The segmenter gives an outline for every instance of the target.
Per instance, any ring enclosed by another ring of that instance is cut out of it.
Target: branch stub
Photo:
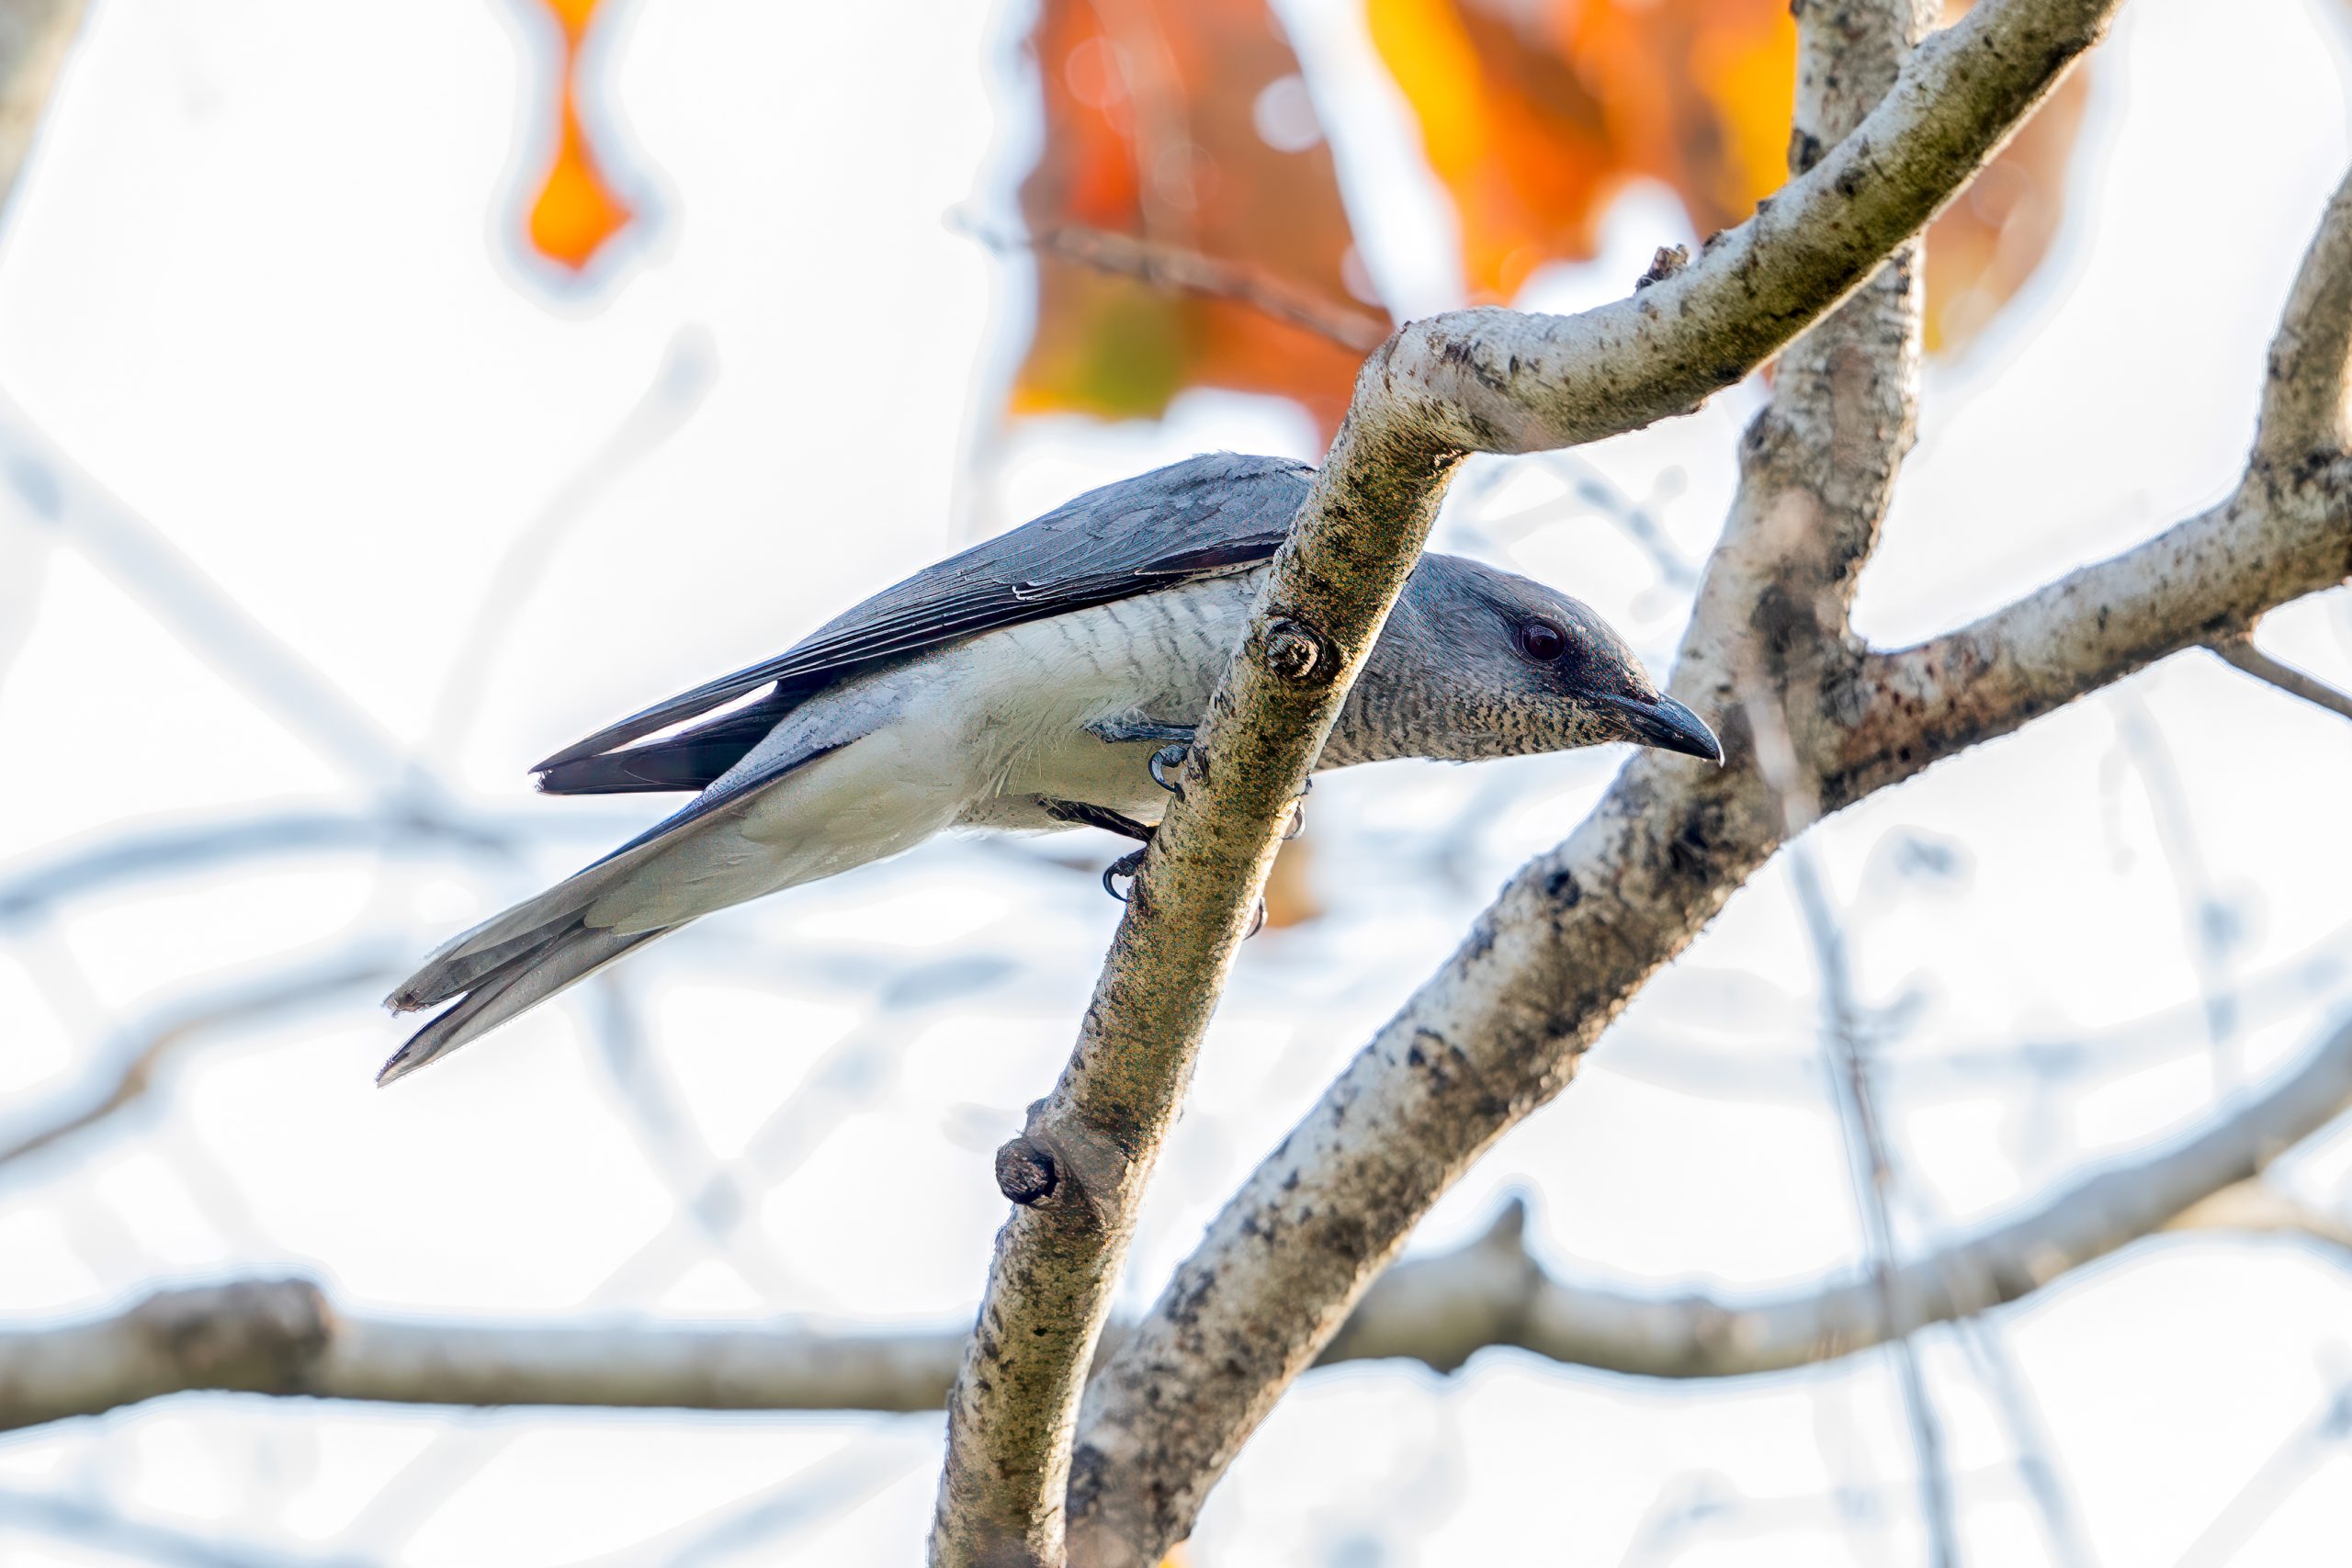
[[[1024,1135],[1016,1136],[1001,1145],[995,1156],[994,1169],[999,1190],[1007,1200],[1025,1207],[1036,1205],[1054,1194],[1058,1182],[1058,1173],[1052,1156]]]
[[[1278,677],[1289,682],[1301,682],[1314,676],[1317,671],[1332,668],[1338,661],[1326,658],[1326,638],[1303,621],[1285,617],[1271,623],[1261,657],[1269,669]]]

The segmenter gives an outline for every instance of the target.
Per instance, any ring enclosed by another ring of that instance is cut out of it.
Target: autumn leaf
[[[532,250],[574,274],[586,270],[605,246],[628,225],[635,214],[597,163],[596,151],[587,136],[582,112],[582,63],[583,46],[601,0],[538,0],[554,19],[560,40],[558,87],[552,97],[558,115],[552,159],[540,177],[526,218],[526,231]]]
[[[1794,75],[1795,37],[1785,0],[1544,0],[1536,5],[1491,0],[1369,0],[1369,20],[1374,42],[1419,118],[1430,164],[1459,209],[1467,283],[1477,299],[1507,300],[1543,263],[1594,256],[1607,205],[1634,179],[1651,176],[1679,192],[1702,232],[1737,222],[1783,175]]]
[[[1329,433],[1343,410],[1363,352],[1386,331],[1355,254],[1332,161],[1295,55],[1262,0],[1194,0],[1189,5],[1043,0],[1030,42],[1045,102],[1045,150],[1021,190],[1021,209],[1036,249],[1037,326],[1011,397],[1014,412],[1078,412],[1111,418],[1157,417],[1184,388],[1211,387],[1287,396],[1303,403]]]
[[[1794,83],[1795,29],[1786,0],[1368,0],[1372,37],[1419,119],[1430,164],[1459,210],[1466,280],[1477,299],[1506,300],[1546,261],[1591,259],[1609,203],[1633,181],[1653,178],[1677,192],[1702,233],[1741,221],[1785,176]],[[1929,231],[1929,346],[1957,349],[1972,338],[2045,257],[2063,204],[2064,174],[2086,91],[2077,72]]]

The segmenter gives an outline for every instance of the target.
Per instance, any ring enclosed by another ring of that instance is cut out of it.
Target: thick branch
[[[948,1454],[932,1549],[938,1562],[1062,1561],[1064,1494],[1076,1403],[1143,1188],[1271,857],[1277,830],[1419,549],[1450,473],[1464,453],[1561,446],[1618,433],[1690,408],[1747,373],[1857,287],[1943,205],[2104,28],[2118,0],[1990,0],[1917,54],[1882,106],[1815,167],[1682,272],[1615,304],[1570,319],[1472,310],[1407,326],[1366,364],[1348,418],[1262,592],[1250,634],[1219,687],[1185,770],[1185,791],[1156,837],[1064,1078],[999,1160],[1002,1185],[1023,1201],[1001,1235],[973,1345],[950,1403]],[[1367,1272],[1400,1244],[1405,1227],[1376,1224],[1353,1240]],[[1363,1285],[1313,1301],[1307,1332],[1321,1344]]]
[[[1825,776],[1825,798],[1842,805],[1952,753],[2000,735],[2177,650],[2238,637],[2268,608],[2352,578],[2352,458],[2293,477],[2257,467],[2225,502],[2121,555],[2087,566],[1958,631],[1913,648],[1873,657],[1865,665],[1841,749]]]
[[[2352,382],[2352,175],[2348,175],[2335,194],[2295,281],[2268,357],[2256,447],[2258,457],[2277,464],[2342,453],[2352,444],[2349,386]]]
[[[966,1339],[957,1333],[831,1334],[788,1325],[737,1330],[644,1324],[489,1325],[383,1318],[334,1307],[312,1282],[290,1278],[165,1290],[116,1314],[56,1327],[0,1333],[0,1431],[100,1413],[176,1393],[209,1390],[406,1404],[918,1412],[939,1407]],[[1408,1359],[1449,1373],[1484,1348],[1512,1347],[1561,1362],[1651,1377],[1715,1377],[1771,1371],[1828,1359],[1881,1344],[1890,1332],[1873,1285],[1859,1280],[1761,1298],[1648,1295],[1567,1282],[1548,1274],[1523,1245],[1524,1209],[1511,1202],[1484,1236],[1453,1251],[1405,1262],[1385,1272],[1319,1359]],[[2170,1224],[2228,1230],[2296,1230],[2342,1244],[2340,1227],[2255,1197],[2248,1182],[2287,1148],[2317,1132],[2352,1101],[2352,1025],[2344,1026],[2251,1099],[2221,1107],[2201,1128],[2064,1185],[2018,1216],[1914,1260],[1896,1270],[1894,1332],[1904,1333],[2017,1300],[2069,1271]]]

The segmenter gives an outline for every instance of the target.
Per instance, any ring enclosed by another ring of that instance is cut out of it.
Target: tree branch
[[[1371,352],[1390,334],[1386,316],[1351,309],[1248,266],[1174,245],[1080,224],[1054,225],[1027,235],[1003,235],[951,214],[957,226],[988,247],[1001,251],[1026,246],[1088,268],[1178,292],[1240,303],[1273,320],[1305,328],[1360,355]]]
[[[85,8],[84,0],[0,0],[0,209],[4,209],[28,152]]]
[[[1894,1267],[1882,1311],[1879,1283],[1862,1274],[1828,1286],[1743,1300],[1697,1292],[1668,1299],[1570,1285],[1546,1275],[1517,1245],[1502,1247],[1494,1234],[1464,1251],[1401,1263],[1387,1272],[1324,1357],[1408,1356],[1448,1371],[1479,1348],[1507,1344],[1565,1363],[1651,1377],[1709,1378],[1779,1371],[1849,1355],[1936,1324],[1951,1322],[2021,1299],[2076,1269],[2179,1222],[2233,1231],[2295,1229],[2329,1240],[2329,1225],[2305,1215],[2284,1224],[2276,1204],[2207,1207],[2245,1185],[2295,1144],[2317,1133],[2352,1104],[2352,1023],[2346,1023],[2243,1102],[2222,1106],[2200,1126],[2139,1155],[2118,1159],[2063,1185],[2020,1214]]]
[[[1679,952],[1781,842],[1778,804],[1750,767],[1756,739],[1735,712],[1721,728],[1730,765],[1713,776],[1647,753],[1632,761],[1570,840],[1521,870],[1448,962],[1362,1053],[1227,1208],[1089,1396],[1070,1507],[1088,1563],[1147,1563],[1187,1530],[1207,1488],[1430,1205],[1492,1141],[1566,1085],[1578,1058],[1649,976]],[[1758,562],[1804,560],[1781,541],[1805,538],[1817,513],[1799,504],[1736,518],[1713,560],[1673,685],[1702,715],[1730,707],[1732,649],[1749,644],[1794,698],[1789,724],[1832,809],[2179,649],[2244,625],[2266,607],[2340,582],[2352,569],[2346,463],[2257,463],[2231,502],[2116,560],[2089,569],[1947,640],[1899,654],[1862,658],[1824,612],[1842,579],[1817,570],[1792,582],[1758,572]],[[2330,208],[2297,297],[2329,297],[2309,281],[2341,265],[2342,206]],[[1951,56],[1953,34],[1922,47],[1904,80]],[[1343,462],[1367,458],[1342,447],[1317,484],[1321,494]],[[2004,13],[1979,6],[1969,22],[1994,25]]]
[[[0,1122],[0,1167],[34,1154],[107,1122],[141,1101],[176,1055],[227,1028],[247,1028],[356,990],[368,991],[403,972],[399,952],[370,942],[262,979],[244,978],[180,1002],[122,1029],[96,1053],[105,1064],[31,1111]]]
[[[1815,166],[1679,273],[1614,304],[1567,319],[1474,310],[1406,326],[1365,364],[1351,410],[1267,582],[1184,769],[1184,790],[1155,837],[1063,1078],[999,1158],[1000,1184],[1020,1205],[1000,1236],[976,1334],[949,1404],[948,1453],[932,1540],[935,1562],[1061,1562],[1075,1407],[1144,1187],[1270,860],[1279,827],[1419,550],[1450,474],[1468,451],[1523,451],[1589,441],[1686,411],[1742,377],[1854,289],[1940,208],[2105,28],[2118,0],[1990,0],[1916,53],[1883,102]],[[1359,1226],[1349,1205],[1319,1215],[1363,1278],[1303,1298],[1309,1311],[1275,1350],[1276,1389],[1303,1369],[1420,1210],[1408,1186],[1384,1213]],[[1239,1420],[1207,1418],[1201,1432],[1221,1429],[1176,1486],[1196,1496],[1257,1419],[1247,1397]],[[1464,1125],[1500,1130],[1494,1113]],[[1148,1531],[1166,1542],[1172,1515]]]
[[[2211,652],[2229,664],[2286,694],[2347,718],[2352,718],[2352,695],[2260,650],[2249,632],[2214,639],[2207,645]]]
[[[1899,1335],[2010,1303],[2164,1227],[2296,1233],[2346,1246],[2342,1224],[2290,1208],[2252,1180],[2278,1156],[2352,1105],[2352,1024],[2345,1025],[2242,1102],[2222,1105],[2199,1128],[2064,1184],[2019,1215],[1904,1264],[1893,1272],[1891,1317],[1868,1278],[1761,1297],[1660,1296],[1564,1281],[1547,1272],[1524,1246],[1524,1207],[1514,1200],[1483,1235],[1450,1252],[1408,1260],[1385,1272],[1317,1363],[1404,1358],[1451,1373],[1484,1348],[1514,1348],[1562,1363],[1649,1377],[1709,1378],[1771,1372],[1854,1354]],[[160,1291],[118,1314],[58,1326],[0,1331],[0,1432],[105,1412],[174,1393],[202,1390],[423,1404],[919,1412],[939,1408],[967,1339],[961,1333],[832,1334],[787,1324],[740,1329],[611,1325],[470,1325],[377,1316],[338,1308],[309,1280],[256,1280]]]
[[[1841,806],[1962,750],[1996,737],[2181,649],[2233,637],[2277,604],[2337,585],[2352,574],[2352,459],[2339,457],[2294,479],[2255,468],[2228,501],[2120,555],[2084,568],[1957,631],[1905,649],[1871,656],[1851,694],[1853,710],[1838,755],[1825,771],[1824,797]]]
[[[2343,453],[2352,442],[2346,413],[2352,406],[2352,174],[2336,189],[2292,288],[2267,359],[2256,453],[2259,461],[2290,463]]]

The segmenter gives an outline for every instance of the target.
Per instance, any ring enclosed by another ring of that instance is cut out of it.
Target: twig
[[[401,973],[400,953],[379,944],[368,943],[256,980],[240,980],[124,1029],[99,1055],[109,1064],[46,1106],[11,1119],[15,1125],[0,1132],[0,1167],[45,1149],[108,1120],[140,1101],[175,1055],[226,1028],[248,1026],[354,992],[378,987]]]
[[[70,899],[96,893],[119,884],[211,869],[226,863],[277,857],[354,852],[381,854],[428,846],[488,854],[510,854],[527,842],[608,838],[616,829],[634,827],[641,818],[619,812],[547,814],[469,812],[421,816],[379,806],[367,810],[266,811],[213,821],[116,832],[90,843],[0,864],[0,926],[23,919]]]
[[[1278,321],[1304,328],[1358,354],[1369,353],[1388,337],[1391,328],[1381,317],[1349,309],[1250,267],[1163,242],[1138,238],[1080,224],[1059,224],[1025,235],[988,229],[960,213],[950,213],[951,225],[1000,254],[1026,247],[1096,271],[1194,296],[1238,303]]]
[[[2237,999],[2227,931],[2227,913],[2215,890],[2173,752],[2144,703],[2130,692],[2109,694],[2118,712],[2120,739],[2146,794],[2158,842],[2177,891],[2181,909],[2184,942],[2192,958],[2200,1006],[2205,1016],[2209,1055],[2217,1091],[2233,1088],[2241,1069],[2233,1045],[2237,1031]]]
[[[42,487],[48,521],[144,606],[182,643],[228,678],[370,795],[412,797],[422,813],[446,807],[446,793],[367,709],[228,594],[159,529],[108,492],[55,447],[20,406],[0,394],[0,468],[22,488],[33,475]]]
[[[677,434],[698,411],[714,380],[716,356],[707,329],[691,324],[675,332],[644,391],[581,465],[560,482],[525,527],[507,542],[484,579],[477,610],[457,643],[429,711],[421,749],[428,755],[448,754],[464,739],[489,688],[491,672],[504,645],[514,637],[533,589],[542,581],[567,535],[616,480]]]
[[[2254,644],[2250,632],[2240,636],[2215,639],[2205,645],[2216,657],[2284,693],[2346,718],[2352,718],[2352,694],[2347,694],[2295,667],[2265,653]]]
[[[2329,1459],[2352,1433],[2352,1383],[2336,1387],[2312,1418],[2285,1438],[2177,1560],[2177,1568],[2218,1568],[2239,1560],[2239,1551],[2265,1520],[2274,1517],[2293,1495],[2296,1486]]]
[[[1843,936],[1811,842],[1804,836],[1818,818],[1818,807],[1792,739],[1780,699],[1762,679],[1753,646],[1743,643],[1738,679],[1760,774],[1781,801],[1790,877],[1819,975],[1826,1074],[1846,1151],[1854,1200],[1863,1227],[1865,1267],[1883,1324],[1896,1322],[1896,1244],[1890,1213],[1894,1171],[1863,1050]],[[1917,1464],[1920,1510],[1933,1568],[1951,1568],[1958,1557],[1956,1531],[1939,1423],[1911,1337],[1889,1330],[1889,1344]]]

